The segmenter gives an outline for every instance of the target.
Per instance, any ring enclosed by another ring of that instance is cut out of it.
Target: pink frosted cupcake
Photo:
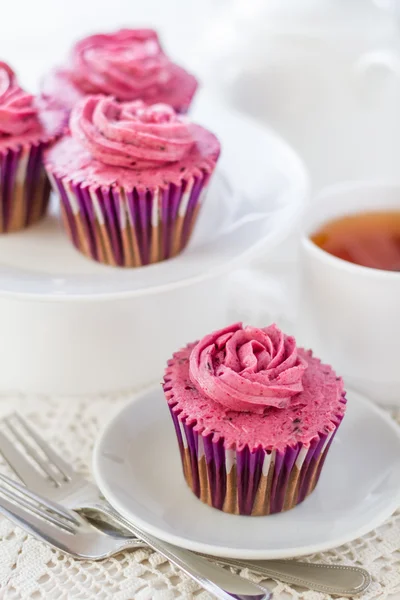
[[[294,338],[285,335],[274,325],[261,329],[243,326],[239,323],[214,333],[176,353],[168,364],[164,379],[164,390],[175,427],[181,454],[184,476],[189,486],[202,501],[225,512],[244,515],[265,515],[288,510],[304,500],[315,488],[331,443],[344,415],[346,400],[342,381],[329,366],[323,364],[308,351],[297,347]]]
[[[49,149],[45,158],[47,172],[54,188],[60,194],[64,225],[75,247],[88,257],[106,264],[128,267],[135,267],[164,260],[181,252],[189,240],[211,176],[214,170],[220,151],[220,144],[212,133],[176,114],[172,108],[166,105],[145,106],[143,102],[119,103],[108,97],[100,96],[88,96],[79,102],[72,111],[70,122],[71,135],[66,135]]]
[[[74,46],[67,64],[51,72],[42,82],[42,92],[44,96],[52,98],[70,110],[79,99],[86,95],[98,94],[111,95],[120,101],[130,101],[141,99],[147,104],[164,103],[171,105],[177,112],[186,113],[197,88],[197,79],[179,66],[170,61],[162,49],[156,32],[149,29],[123,29],[114,33],[93,35],[83,39]]]
[[[0,171],[1,175],[0,196],[0,233],[6,233],[24,229],[37,221],[45,214],[50,194],[50,186],[44,170],[42,158],[43,150],[61,131],[65,122],[65,111],[58,109],[51,109],[49,105],[41,106],[33,96],[23,91],[18,85],[14,72],[6,63],[0,61]]]

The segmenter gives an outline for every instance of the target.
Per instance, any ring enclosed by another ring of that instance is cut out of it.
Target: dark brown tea
[[[386,212],[368,212],[345,216],[331,221],[320,228],[316,233],[311,236],[311,240],[322,249],[335,256],[352,263],[367,267],[391,271],[400,271],[400,211]]]

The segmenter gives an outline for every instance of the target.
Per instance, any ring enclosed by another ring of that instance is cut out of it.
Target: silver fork
[[[101,495],[97,486],[75,471],[40,437],[20,415],[15,413],[1,421],[3,427],[0,431],[0,451],[11,467],[31,491],[47,498],[54,503],[59,503],[68,509],[86,512],[94,511],[113,523],[130,532],[129,522],[122,518]],[[300,585],[314,590],[337,595],[354,595],[366,590],[370,583],[370,574],[362,568],[339,565],[324,565],[290,560],[246,562],[233,559],[219,559],[214,559],[224,564],[242,568],[248,568],[265,576],[274,578],[286,583]],[[19,444],[23,451],[18,450],[15,441]]]
[[[55,507],[53,502],[50,513],[46,508],[46,500],[39,498],[36,494],[32,496],[28,489],[9,480],[5,479],[9,486],[0,485],[0,513],[36,537],[56,548],[73,555],[78,558],[93,559],[105,558],[119,552],[126,547],[127,541],[101,532],[84,519],[78,516],[78,523],[65,517],[65,510],[60,513],[54,511]],[[172,563],[182,570],[202,587],[220,600],[270,600],[272,594],[259,584],[255,584],[224,569],[220,566],[192,553],[160,541],[130,525],[135,534],[139,534],[146,544],[159,552]],[[138,539],[132,538],[128,546],[137,546]]]
[[[96,528],[79,515],[31,491],[21,484],[0,474],[0,512],[41,540],[79,559],[101,560],[127,549],[139,548],[148,545],[135,537],[116,537]],[[370,584],[370,577],[366,572],[357,568],[289,561],[260,561],[254,570],[265,576],[280,580],[280,569],[290,563],[291,575],[286,574],[287,582],[308,588],[309,583],[307,578],[310,571],[315,581],[314,589],[328,594],[353,597],[365,591]],[[243,568],[252,568],[253,564],[243,561],[218,557],[213,559],[222,565]],[[66,535],[64,531],[58,532],[52,527],[43,528],[43,524],[31,519],[32,513],[73,535]],[[17,502],[17,507],[28,509],[29,513],[20,510],[16,512],[16,507],[5,502],[3,496]],[[201,555],[209,560],[210,556]],[[177,552],[174,547],[174,557]],[[186,556],[188,551],[183,550]]]

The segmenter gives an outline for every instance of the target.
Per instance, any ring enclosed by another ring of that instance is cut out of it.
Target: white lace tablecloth
[[[124,553],[102,562],[77,561],[36,541],[2,517],[0,523],[0,598],[4,600],[32,599],[37,600],[163,600],[188,599],[209,600],[211,596],[203,591],[158,555],[150,551],[138,550]],[[115,413],[131,398],[132,394],[90,398],[6,397],[0,398],[0,418],[13,410],[19,411],[30,420],[55,448],[59,449],[67,460],[83,473],[89,475],[93,445],[99,431]],[[383,525],[369,534],[339,548],[306,558],[322,562],[364,566],[373,575],[373,585],[361,599],[383,599],[400,592],[400,510]],[[278,583],[268,582],[268,586],[275,590],[275,598],[313,600],[326,600],[330,596],[310,591],[303,591]],[[255,577],[250,573],[244,573],[249,577]]]

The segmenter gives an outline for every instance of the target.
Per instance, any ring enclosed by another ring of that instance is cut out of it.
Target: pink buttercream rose
[[[294,337],[285,335],[275,324],[263,329],[248,326],[244,327],[239,323],[205,337],[193,348],[190,358],[190,378],[200,392],[231,410],[238,411],[248,411],[261,413],[268,407],[284,408],[288,406],[292,397],[303,391],[302,378],[307,364],[298,354]]]
[[[144,96],[148,98],[156,94],[160,86],[164,86],[170,80],[172,64],[161,48],[156,31],[148,29],[136,30],[123,29],[114,33],[92,35],[78,42],[73,48],[70,61],[70,77],[77,87],[87,94],[102,94],[115,96],[120,100],[129,100],[133,97]]]
[[[12,69],[5,62],[0,62],[0,136],[11,135],[17,136],[22,134],[40,129],[37,110],[34,103],[34,97],[21,89],[17,83],[15,75]]]
[[[109,165],[140,169],[157,166],[178,161],[184,157],[194,144],[190,125],[184,117],[179,117],[170,106],[162,104],[147,106],[141,101],[119,103],[112,98],[101,96],[88,96],[79,102],[72,111],[70,125],[72,135],[84,145],[94,158]]]

